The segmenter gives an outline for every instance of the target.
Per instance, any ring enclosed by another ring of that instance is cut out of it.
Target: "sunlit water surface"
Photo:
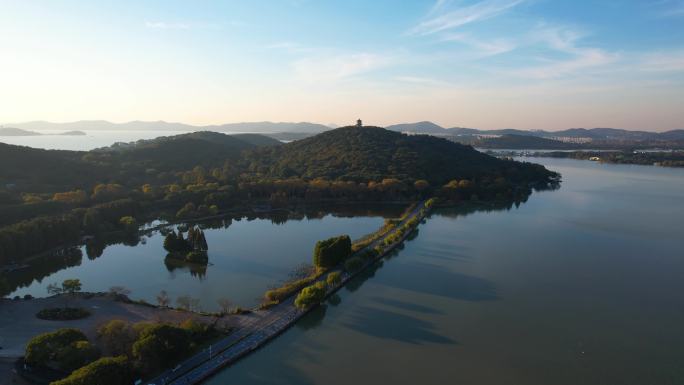
[[[684,170],[640,166],[604,165],[578,160],[532,159],[562,173],[564,182],[559,191],[537,193],[517,209],[491,212],[437,211],[407,246],[372,273],[362,277],[268,346],[209,380],[208,384],[360,384],[577,385],[663,385],[684,383],[684,194]]]

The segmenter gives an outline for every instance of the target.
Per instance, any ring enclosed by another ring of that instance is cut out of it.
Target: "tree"
[[[344,267],[345,265],[345,270],[352,272],[359,270],[363,265],[363,260],[359,257],[352,257],[345,262]]]
[[[82,285],[79,279],[68,279],[63,281],[62,286],[63,291],[68,294],[72,296],[74,296],[76,292],[80,292],[82,288]]]
[[[127,355],[131,353],[130,349],[136,338],[136,334],[137,334],[129,323],[125,321],[116,319],[108,322],[98,328],[97,333],[97,337],[105,353],[113,355]]]
[[[228,314],[230,310],[232,303],[228,298],[222,297],[224,298],[220,298],[217,300],[217,304],[218,304],[222,314]]]
[[[327,275],[326,280],[327,285],[332,287],[338,285],[341,281],[341,276],[340,272],[332,272]]]
[[[314,251],[314,265],[318,267],[329,268],[334,267],[351,254],[351,238],[347,235],[342,235],[344,236],[335,237],[322,241],[317,241]]]
[[[133,345],[132,350],[132,354],[138,366],[143,372],[148,373],[154,372],[162,368],[171,366],[177,363],[188,351],[190,347],[190,341],[189,334],[183,329],[173,326],[165,324],[155,324],[146,327],[142,330],[138,339]]]
[[[167,292],[165,290],[161,290],[159,294],[156,297],[157,302],[160,307],[168,307],[169,303],[170,303],[170,299]]]
[[[50,365],[62,370],[67,371],[71,371],[97,358],[100,354],[95,347],[89,343],[86,336],[80,331],[76,329],[67,328],[48,333],[44,333],[34,337],[27,343],[25,354],[25,360],[29,365],[46,366]]]
[[[316,284],[306,287],[299,293],[295,300],[295,306],[302,309],[306,308],[314,304],[320,303],[324,299],[327,292],[326,284],[323,282],[317,282]]]
[[[61,295],[66,294],[70,297],[74,297],[76,292],[81,292],[82,285],[79,279],[67,279],[62,282],[61,286],[59,286],[55,283],[51,283],[46,287],[48,294],[53,295]],[[68,307],[68,305],[65,301],[65,307]]]
[[[72,372],[69,376],[61,380],[52,383],[51,385],[90,385],[94,384],[101,385],[128,385],[134,382],[133,371],[127,357],[122,355],[117,357],[104,357],[97,360]]]

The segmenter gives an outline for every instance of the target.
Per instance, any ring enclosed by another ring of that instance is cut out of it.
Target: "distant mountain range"
[[[11,124],[6,124],[9,127],[26,130],[56,130],[71,131],[75,130],[84,131],[119,130],[144,131],[178,131],[183,132],[206,131],[236,133],[280,133],[284,132],[313,134],[332,129],[325,125],[303,122],[296,123],[282,122],[257,122],[235,123],[218,125],[196,126],[187,124],[161,121],[135,121],[124,123],[116,123],[100,120],[91,121],[81,121],[65,123],[55,123],[43,121],[39,121]]]
[[[445,128],[428,121],[400,124],[385,127],[389,130],[410,134],[424,134],[442,137],[458,142],[484,148],[574,149],[583,148],[661,147],[666,148],[680,148],[684,146],[684,130],[674,130],[663,132],[634,131],[611,128],[575,128],[559,131],[509,129],[485,130],[457,127]],[[208,131],[227,133],[247,133],[264,134],[276,139],[284,141],[300,140],[322,132],[332,130],[331,126],[305,122],[250,122],[200,126],[161,121],[148,122],[144,121],[135,121],[124,123],[115,123],[99,120],[65,123],[54,123],[41,121],[13,124],[9,127],[0,128],[0,135],[35,135],[41,133],[35,131],[56,130],[77,132],[88,131],[112,130],[185,132]]]
[[[556,139],[557,138],[584,138],[604,140],[611,139],[652,140],[662,139],[663,140],[684,140],[684,130],[674,130],[663,132],[634,131],[621,129],[609,128],[594,128],[590,129],[580,128],[575,128],[557,131],[508,129],[488,130],[480,130],[476,129],[455,127],[456,128],[445,128],[428,121],[414,123],[393,125],[386,127],[387,129],[406,133],[423,134],[430,134],[444,136],[490,136],[495,135],[499,136],[508,135],[531,136],[535,137]]]

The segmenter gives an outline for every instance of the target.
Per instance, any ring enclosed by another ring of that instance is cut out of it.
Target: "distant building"
[[[360,119],[358,119],[356,125],[358,127],[362,127],[363,125],[362,120]]]

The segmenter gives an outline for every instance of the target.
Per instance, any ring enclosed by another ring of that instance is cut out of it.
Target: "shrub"
[[[341,282],[341,273],[339,272],[332,272],[328,274],[326,278],[326,282],[328,286],[335,286],[340,284]]]
[[[351,254],[351,238],[347,235],[342,235],[344,236],[335,237],[322,241],[317,242],[314,251],[314,265],[318,267],[329,268],[334,267]]]
[[[352,257],[345,262],[345,269],[348,271],[353,272],[357,271],[362,267],[364,263],[362,259],[359,257]]]
[[[92,314],[87,310],[82,308],[49,308],[40,310],[36,315],[37,318],[45,320],[75,320],[85,318]]]
[[[130,349],[136,338],[137,334],[134,330],[131,324],[126,321],[114,319],[106,323],[98,328],[97,333],[98,339],[106,354],[118,355],[130,354]]]
[[[265,299],[268,301],[279,302],[289,297],[301,289],[305,286],[310,284],[319,276],[313,275],[296,281],[290,282],[279,288],[274,289],[270,290],[265,293]]]
[[[306,308],[312,305],[320,303],[324,299],[327,292],[326,286],[324,282],[317,282],[316,284],[306,287],[301,291],[295,300],[295,305],[299,308]]]
[[[97,360],[72,372],[70,376],[59,381],[54,382],[50,385],[90,385],[94,384],[101,385],[127,385],[133,383],[134,379],[132,369],[127,357],[123,356],[116,357],[104,357]]]
[[[60,329],[54,332],[44,333],[34,337],[28,342],[25,353],[25,362],[32,365],[43,366],[48,366],[48,364],[54,364],[58,369],[66,371],[71,371],[97,358],[98,352],[88,341],[86,336],[80,330],[69,328],[64,329]]]

